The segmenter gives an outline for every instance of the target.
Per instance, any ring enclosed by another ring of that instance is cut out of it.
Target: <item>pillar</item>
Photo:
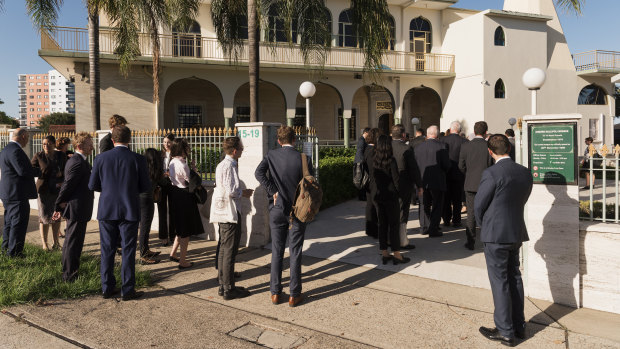
[[[345,109],[347,110],[343,110],[343,115],[344,127],[343,125],[344,131],[344,144],[346,148],[350,148],[350,136],[349,132],[350,128],[350,124],[352,115],[352,110],[350,109]]]

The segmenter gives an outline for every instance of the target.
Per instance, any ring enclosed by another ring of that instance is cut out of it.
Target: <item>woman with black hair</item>
[[[169,192],[171,188],[171,183],[169,179],[169,164],[171,160],[170,152],[172,144],[175,138],[174,133],[169,133],[163,138],[162,145],[162,150],[160,154],[162,160],[163,166],[164,180],[161,186],[161,195],[160,199],[157,203],[159,220],[159,238],[163,246],[168,246],[176,237],[175,229],[171,218],[169,218]]]
[[[144,154],[147,164],[149,177],[151,184],[151,190],[140,194],[140,207],[141,211],[139,241],[139,245],[141,260],[141,264],[157,264],[159,261],[153,258],[160,254],[160,252],[154,252],[149,250],[149,236],[154,213],[154,202],[161,199],[161,186],[164,179],[163,162],[160,152],[152,148],[147,148]]]
[[[383,264],[386,264],[391,258],[394,265],[409,262],[409,258],[401,256],[400,251],[399,221],[400,217],[400,211],[398,189],[399,173],[395,159],[393,157],[392,142],[390,137],[385,135],[380,135],[376,142],[373,166],[370,185],[371,189],[371,196],[373,199],[378,221],[378,235]],[[387,252],[388,242],[388,235],[391,248],[394,255],[392,256]]]
[[[366,235],[374,238],[378,238],[378,232],[377,219],[374,201],[370,191],[372,184],[365,188],[366,192],[366,203],[365,220],[366,218],[365,229]],[[364,166],[370,175],[374,167],[375,145],[380,132],[379,128],[374,128],[367,131],[365,138],[367,145],[364,151],[363,158]],[[372,182],[372,175],[370,179]]]

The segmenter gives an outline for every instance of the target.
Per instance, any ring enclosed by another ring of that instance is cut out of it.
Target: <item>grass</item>
[[[36,246],[26,243],[24,250],[25,258],[10,258],[5,255],[0,255],[0,308],[18,304],[33,303],[39,303],[51,299],[69,299],[78,298],[88,295],[101,293],[100,268],[100,256],[91,254],[83,253],[80,262],[79,276],[75,282],[67,283],[62,280],[61,259],[61,251],[55,251],[47,252]],[[152,285],[149,271],[139,270],[139,265],[136,265],[136,288]],[[115,268],[115,276],[120,287],[120,264],[116,263]]]

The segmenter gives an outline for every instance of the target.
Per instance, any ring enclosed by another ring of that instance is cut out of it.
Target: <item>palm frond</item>
[[[556,0],[556,3],[559,7],[564,9],[569,12],[573,12],[579,15],[583,14],[582,13],[582,6],[585,5],[586,0]]]
[[[329,11],[325,5],[324,0],[296,0],[293,7],[292,16],[295,20],[291,24],[296,31],[299,38],[299,47],[306,66],[310,65],[321,66],[321,71],[327,59],[331,45],[331,39],[330,16]]]
[[[127,76],[130,70],[130,64],[136,57],[140,55],[139,42],[140,25],[139,20],[139,16],[136,10],[135,2],[131,0],[116,0],[112,6],[108,6],[106,10],[111,22],[115,28],[115,38],[116,44],[115,53],[119,55],[120,63],[120,70],[123,75]]]
[[[365,60],[364,67],[364,71],[372,76],[373,80],[378,79],[378,73],[382,71],[382,59],[386,51],[386,41],[390,36],[391,32],[390,23],[391,16],[386,0],[351,0],[351,9],[353,20],[353,28],[361,42],[361,50],[363,51]]]
[[[192,24],[197,16],[200,8],[201,0],[167,0],[167,4],[169,13],[174,24],[180,28],[185,29],[189,28]]]
[[[55,26],[58,19],[58,15],[60,8],[63,4],[63,0],[26,0],[26,6],[27,12],[37,30],[47,32],[51,31],[53,26]]]
[[[248,33],[244,33],[243,30],[249,30],[242,25],[248,26],[247,21],[247,5],[245,0],[213,0],[211,6],[211,13],[213,24],[216,30],[216,35],[225,55],[237,62],[244,50],[245,46],[245,39]]]

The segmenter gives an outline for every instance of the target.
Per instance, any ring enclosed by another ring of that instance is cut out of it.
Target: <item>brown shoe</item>
[[[271,301],[273,305],[278,305],[280,302],[280,294],[274,294],[272,295],[271,296]]]
[[[147,257],[141,257],[141,259],[140,260],[142,265],[151,265],[159,263],[159,260],[157,260]]]
[[[289,297],[289,307],[295,307],[303,302],[304,298],[304,295],[302,294],[298,295],[300,296],[294,297]]]

